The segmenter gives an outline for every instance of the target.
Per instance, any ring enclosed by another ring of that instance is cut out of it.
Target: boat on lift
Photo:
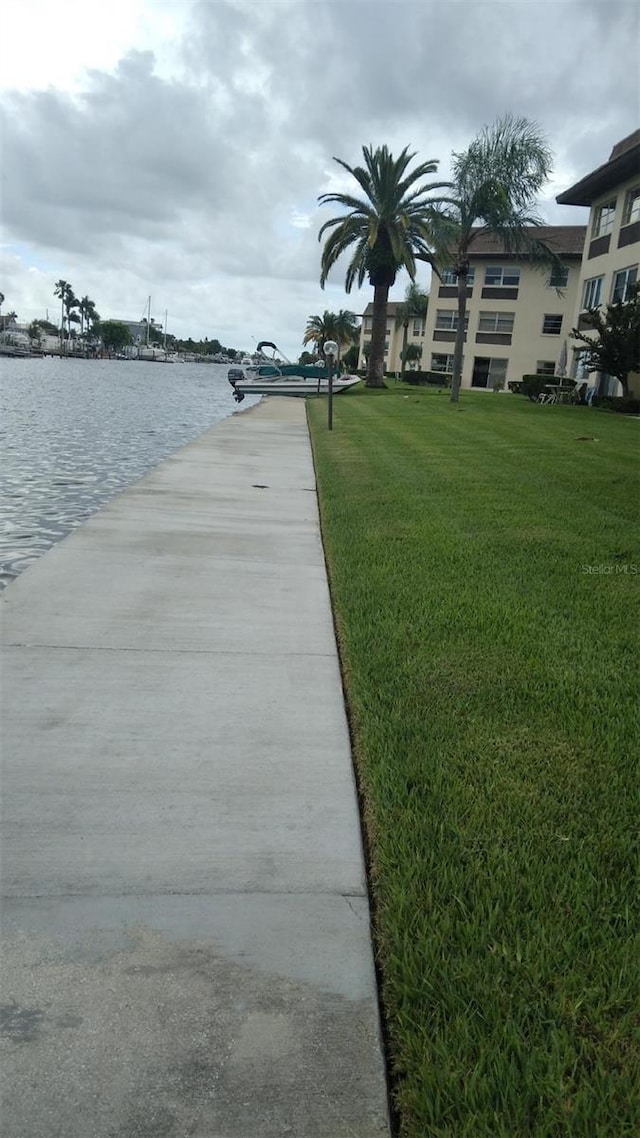
[[[258,344],[256,353],[263,360],[248,366],[234,366],[229,369],[228,380],[234,390],[234,399],[241,403],[246,394],[302,396],[327,394],[329,390],[329,371],[323,363],[303,365],[289,363],[273,342],[263,341]],[[360,376],[338,376],[333,375],[332,390],[336,396],[360,382]],[[265,349],[272,350],[270,359],[265,353]]]

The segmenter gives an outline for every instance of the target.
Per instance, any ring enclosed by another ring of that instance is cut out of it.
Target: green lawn
[[[464,392],[457,407],[442,393],[398,385],[380,393],[359,389],[334,401],[334,432],[326,431],[326,401],[308,400],[324,534],[364,818],[391,1070],[402,1135],[413,1138],[545,1138],[565,1135],[608,1138],[640,1135],[640,955],[637,892],[638,768],[638,645],[640,576],[638,465],[640,421],[588,408],[536,405],[518,396]]]

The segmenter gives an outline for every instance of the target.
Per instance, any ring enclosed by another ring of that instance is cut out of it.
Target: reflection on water
[[[3,450],[0,471],[0,589],[33,561],[98,509],[104,502],[136,480],[172,452],[199,436],[212,424],[238,410],[226,378],[227,366],[133,362],[5,358],[0,361],[0,446]],[[250,397],[243,408],[258,400]]]

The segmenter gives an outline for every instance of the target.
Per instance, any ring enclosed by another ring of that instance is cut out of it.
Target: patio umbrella
[[[565,377],[567,373],[567,341],[565,337],[562,345],[556,366],[556,375],[561,378]]]

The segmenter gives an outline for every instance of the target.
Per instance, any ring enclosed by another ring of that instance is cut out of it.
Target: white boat
[[[263,362],[246,366],[232,366],[228,372],[228,379],[234,390],[234,397],[237,402],[241,402],[247,394],[262,395],[281,395],[306,397],[312,395],[329,394],[329,372],[325,365],[301,365],[283,361],[275,344],[264,341],[258,344],[257,353],[263,355]],[[360,383],[360,377],[350,375],[332,377],[332,393],[337,395]],[[272,349],[273,357],[269,360],[264,354],[265,348]]]

